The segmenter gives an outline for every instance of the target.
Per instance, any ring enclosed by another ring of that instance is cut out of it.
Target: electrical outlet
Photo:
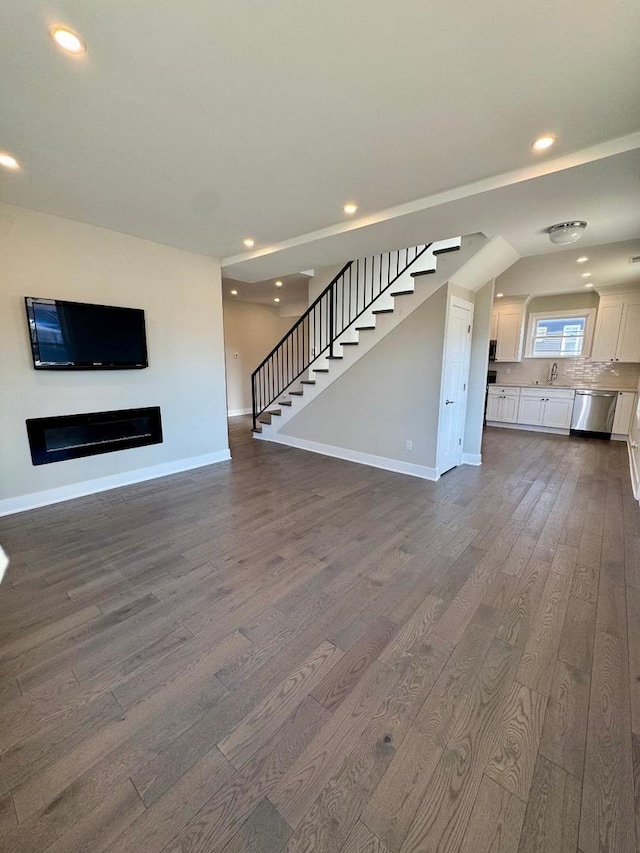
[[[406,440],[405,446],[406,450],[411,451],[412,451],[413,445],[413,444],[412,440]]]

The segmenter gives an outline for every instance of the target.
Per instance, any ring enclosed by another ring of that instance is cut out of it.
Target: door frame
[[[470,331],[468,335],[468,343],[466,357],[466,362],[463,372],[465,378],[459,413],[462,430],[461,442],[459,446],[458,460],[455,467],[462,465],[464,450],[464,426],[466,422],[466,413],[467,407],[472,335],[473,335],[474,303],[449,293],[447,299],[443,346],[442,366],[438,415],[438,428],[436,452],[436,467],[438,478],[447,471],[452,469],[450,465],[444,468],[441,460],[442,428],[442,413],[445,400],[445,378],[447,351],[449,340],[449,324],[451,308],[455,306],[460,307],[469,311],[469,319]]]

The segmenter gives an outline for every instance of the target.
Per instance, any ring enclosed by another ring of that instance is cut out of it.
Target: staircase
[[[315,396],[346,368],[345,360],[350,365],[357,357],[352,351],[365,342],[360,335],[372,337],[386,316],[398,311],[396,300],[415,294],[423,277],[436,274],[439,255],[460,250],[462,238],[456,237],[435,243],[416,246],[348,262],[252,374],[253,430],[256,437],[266,437],[273,431],[276,418],[279,425],[285,422],[304,405],[303,396]]]

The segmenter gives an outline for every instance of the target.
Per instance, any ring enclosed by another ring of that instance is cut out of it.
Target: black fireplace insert
[[[38,465],[159,443],[163,441],[160,407],[153,407],[30,419],[26,420],[26,424],[33,465]]]

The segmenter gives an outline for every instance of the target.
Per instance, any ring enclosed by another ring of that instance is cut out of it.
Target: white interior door
[[[471,341],[471,331],[473,320],[473,304],[454,296],[450,296],[448,305],[444,347],[442,388],[439,417],[437,466],[439,475],[462,463],[463,449],[462,445],[464,433]]]

